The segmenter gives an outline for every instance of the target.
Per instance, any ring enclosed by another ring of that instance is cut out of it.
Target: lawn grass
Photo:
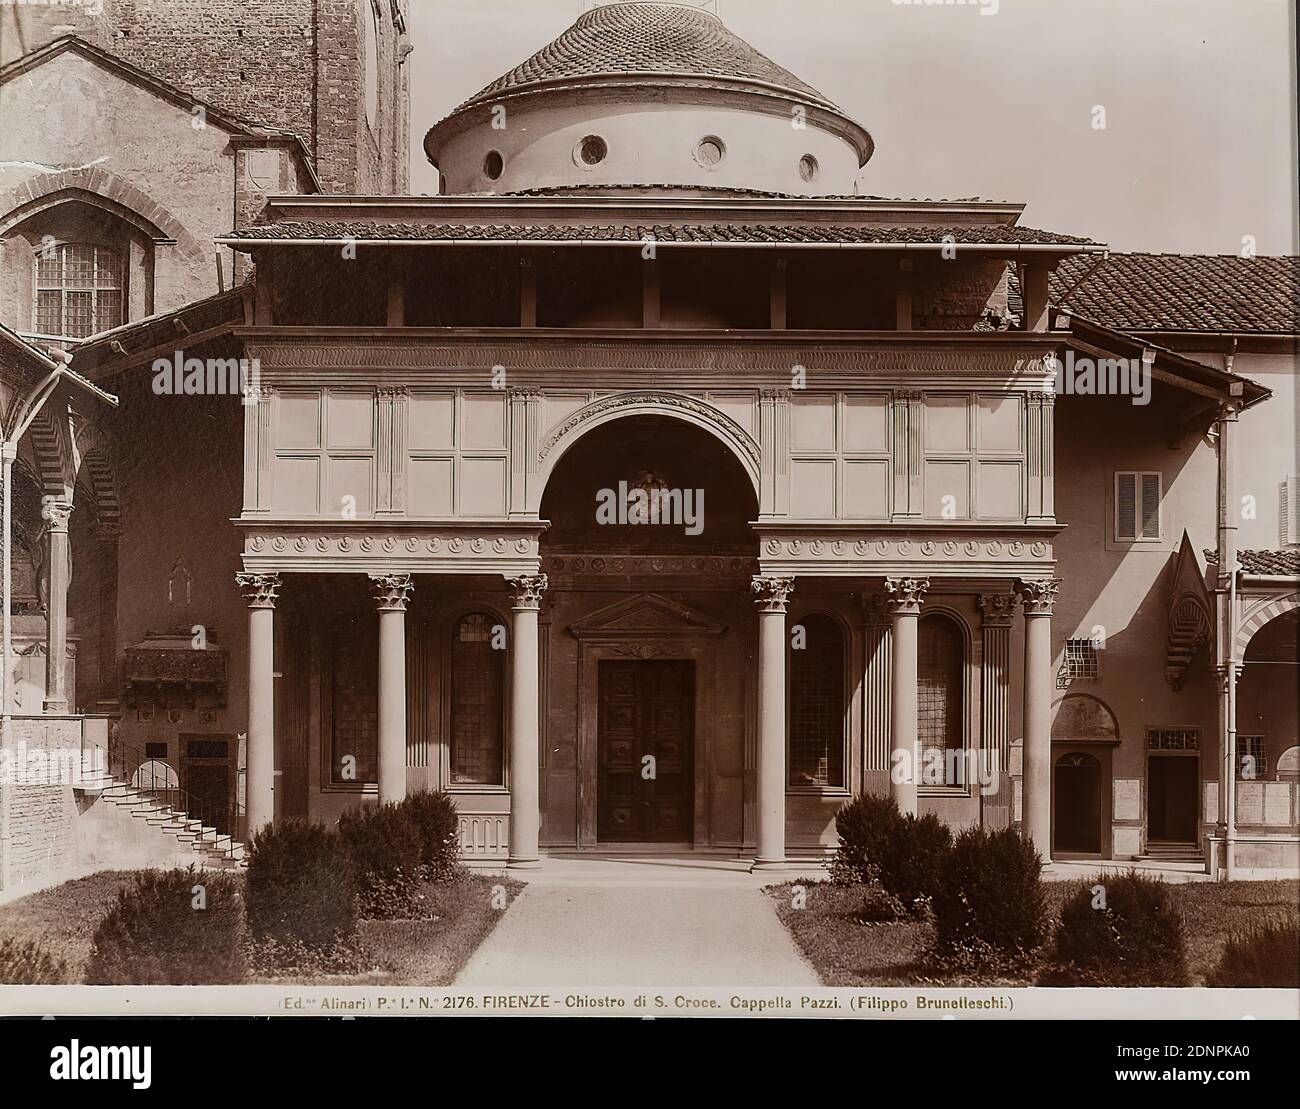
[[[924,967],[924,953],[933,937],[932,925],[915,921],[874,926],[860,923],[857,917],[863,894],[861,887],[835,886],[823,881],[802,879],[767,888],[782,922],[816,970],[822,983],[828,986],[906,986],[921,983],[934,984],[933,973]],[[1171,884],[1170,895],[1184,919],[1188,964],[1193,985],[1203,985],[1206,975],[1214,968],[1231,933],[1271,919],[1296,919],[1300,914],[1300,881],[1285,881]],[[1081,882],[1050,882],[1044,884],[1049,914],[1054,918]],[[803,908],[796,908],[795,885],[804,888],[806,898]],[[1031,985],[1026,978],[1006,984]]]
[[[418,920],[361,922],[360,939],[370,970],[357,976],[323,975],[287,979],[249,978],[250,982],[288,982],[305,985],[382,985],[429,986],[448,985],[515,900],[523,884],[511,878],[466,873],[456,881],[438,884],[426,883],[420,888],[424,899]],[[95,930],[113,905],[118,892],[132,883],[137,871],[107,871],[49,888],[0,907],[0,937],[38,942],[48,954],[67,963],[69,982],[83,982]]]
[[[0,907],[0,939],[11,938],[21,941],[36,941],[51,956],[66,963],[70,981],[83,982],[95,930],[115,902],[118,892],[133,883],[136,871],[104,871],[42,890]]]

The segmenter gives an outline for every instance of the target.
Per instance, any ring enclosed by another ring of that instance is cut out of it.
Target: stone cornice
[[[613,385],[599,376],[608,372],[625,385],[631,372],[640,384],[694,390],[723,387],[788,387],[791,365],[800,364],[817,373],[821,387],[862,388],[914,385],[920,376],[928,387],[942,385],[946,378],[976,387],[1006,388],[1009,380],[1040,391],[1045,374],[1040,358],[1061,343],[1061,336],[962,332],[733,332],[544,330],[384,329],[238,328],[251,356],[259,359],[263,383],[294,385],[332,383],[334,373],[354,386],[360,373],[385,386],[430,384],[429,371],[437,370],[439,385],[482,385],[492,366],[509,365],[512,385],[533,390],[548,386],[572,389],[577,374],[588,389]],[[863,383],[863,374],[879,380]]]

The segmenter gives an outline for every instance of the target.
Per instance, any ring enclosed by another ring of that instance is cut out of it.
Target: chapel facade
[[[120,405],[93,420],[105,443],[102,471],[132,555],[73,573],[68,609],[101,646],[75,677],[76,707],[98,705],[120,739],[229,797],[232,837],[294,815],[331,822],[352,805],[444,788],[457,800],[466,859],[533,867],[554,851],[696,850],[745,854],[763,869],[833,849],[836,811],[857,791],[890,792],[905,812],[932,812],[954,827],[1020,825],[1046,858],[1196,858],[1212,869],[1297,866],[1296,706],[1267,667],[1296,658],[1294,422],[1297,260],[1118,255],[1085,237],[1023,226],[1020,203],[887,199],[862,192],[876,146],[866,126],[695,6],[635,0],[592,8],[556,40],[430,127],[423,148],[442,176],[440,196],[405,196],[401,175],[331,187],[304,143],[320,187],[276,188],[209,238],[249,279],[154,315],[142,311],[76,345],[72,367]],[[242,360],[257,371],[233,396],[188,383],[187,366]]]

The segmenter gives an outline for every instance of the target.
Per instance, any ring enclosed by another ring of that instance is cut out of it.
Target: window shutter
[[[1142,506],[1140,539],[1160,539],[1160,509],[1161,477],[1159,473],[1142,474]]]
[[[1137,538],[1137,474],[1129,472],[1121,472],[1116,475],[1116,505],[1115,510],[1116,518],[1115,527],[1117,540],[1133,540]]]
[[[1279,518],[1280,522],[1280,539],[1282,545],[1300,545],[1300,477],[1290,476],[1280,484]]]

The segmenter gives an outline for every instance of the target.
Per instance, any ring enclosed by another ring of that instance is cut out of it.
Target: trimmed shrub
[[[67,982],[68,974],[66,962],[49,955],[36,941],[24,941],[11,938],[0,940],[0,984],[62,984]]]
[[[951,832],[933,813],[918,817],[901,815],[893,797],[860,793],[841,808],[836,818],[840,844],[831,867],[831,880],[838,884],[869,884],[878,881],[885,891],[913,912],[925,907],[934,896],[942,860],[951,847]]]
[[[876,794],[859,793],[841,807],[836,816],[836,826],[840,842],[830,869],[832,882],[843,885],[868,884],[878,879],[881,859],[888,853],[888,845],[897,838],[902,817],[893,798]]]
[[[1031,841],[1010,828],[990,832],[976,826],[963,831],[943,857],[933,900],[936,931],[936,950],[939,955],[959,949],[974,952],[991,948],[1007,954],[1032,952],[1044,939],[1046,908],[1040,873],[1042,862]]]
[[[253,840],[247,873],[245,899],[250,940],[256,945],[274,944],[291,947],[298,943],[310,951],[328,951],[353,937],[357,932],[358,892],[350,857],[340,837],[325,826],[298,818],[265,827]]]
[[[1277,988],[1300,989],[1300,922],[1292,921],[1269,921],[1248,930],[1232,932],[1216,967],[1207,977],[1207,986],[1231,988]]]
[[[423,876],[432,881],[449,880],[457,872],[460,846],[459,823],[457,809],[451,797],[445,792],[420,791],[407,796],[401,804],[416,831]]]
[[[93,985],[128,984],[184,985],[191,984],[232,984],[242,981],[246,972],[244,914],[239,877],[219,872],[200,872],[194,868],[144,872],[136,877],[134,885],[120,892],[112,908],[95,931],[85,981]]]
[[[1187,974],[1183,924],[1163,881],[1132,871],[1123,875],[1099,875],[1092,881],[1080,884],[1063,906],[1056,932],[1051,966],[1039,977],[1042,985],[1079,986],[1177,986],[1187,984]]]
[[[339,832],[350,858],[358,889],[360,914],[367,919],[402,918],[412,916],[416,894],[416,886],[421,874],[421,854],[418,833],[407,811],[399,804],[385,804],[354,809],[342,814],[338,824]]]

